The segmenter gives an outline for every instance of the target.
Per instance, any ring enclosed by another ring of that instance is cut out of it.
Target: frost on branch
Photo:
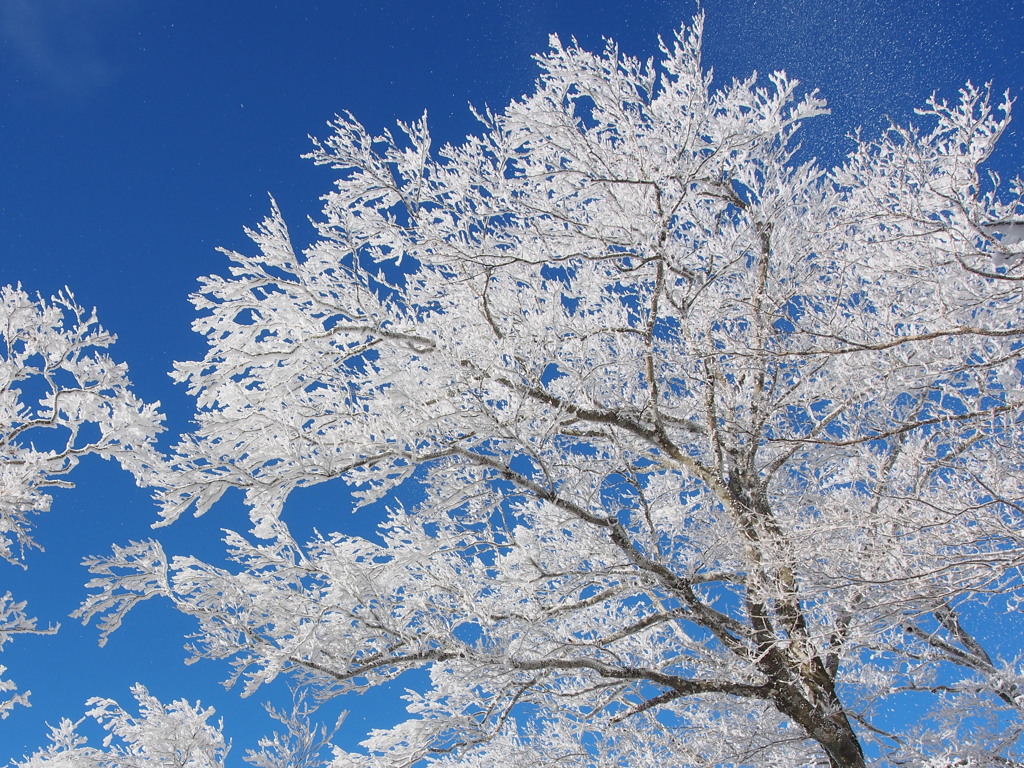
[[[31,534],[34,514],[47,511],[51,503],[50,489],[72,486],[67,477],[83,456],[92,454],[115,459],[142,484],[148,484],[161,460],[153,445],[162,421],[154,405],[143,404],[131,391],[126,366],[113,361],[104,351],[115,339],[99,325],[94,314],[86,312],[69,294],[33,299],[19,287],[0,286],[0,558],[21,566],[25,552],[36,545]],[[8,593],[0,603],[0,648],[15,634],[36,631],[35,620],[24,616],[24,603],[15,603]],[[25,703],[24,694],[0,705],[0,716],[6,714],[12,702]],[[10,682],[0,682],[0,697],[10,693]]]
[[[97,722],[107,733],[100,747],[89,746],[87,738],[77,733],[78,724],[65,719],[50,730],[50,744],[19,763],[14,763],[11,768],[172,768],[223,768],[230,745],[224,742],[221,723],[213,724],[208,722],[215,712],[212,708],[202,709],[199,703],[192,705],[182,699],[163,705],[140,684],[131,688],[139,709],[137,715],[124,710],[117,702],[109,699],[93,699],[88,702],[89,709],[86,715]]]
[[[258,750],[247,750],[245,761],[256,768],[322,768],[332,762],[327,754],[330,750],[330,743],[348,713],[342,713],[332,728],[313,725],[310,720],[311,711],[316,708],[310,706],[301,693],[296,696],[291,712],[280,711],[266,704],[267,713],[285,727],[285,733],[276,732],[271,736],[259,739]]]
[[[15,602],[10,592],[0,596],[0,650],[18,634],[52,634],[56,628],[38,629],[36,619],[25,615],[25,601]],[[30,692],[16,693],[15,682],[1,678],[8,669],[0,664],[0,719],[6,719],[13,707],[17,705],[29,706],[28,698]]]
[[[929,101],[915,130],[895,125],[875,139],[856,139],[843,165],[830,171],[797,159],[797,134],[825,105],[782,72],[712,88],[700,62],[700,20],[663,45],[660,64],[552,41],[534,91],[497,112],[481,113],[481,133],[456,145],[434,146],[424,118],[377,137],[346,113],[310,157],[337,170],[313,246],[297,251],[277,208],[252,233],[256,254],[229,253],[229,275],[206,277],[193,299],[208,347],[204,360],[177,364],[176,376],[198,400],[197,431],[178,445],[174,477],[161,496],[164,519],[207,510],[229,488],[244,491],[254,525],[251,538],[228,535],[231,570],[180,557],[167,565],[166,597],[197,620],[196,655],[230,660],[247,693],[284,672],[322,697],[362,691],[423,669],[427,681],[407,696],[408,719],[369,735],[360,754],[338,756],[339,765],[723,765],[864,767],[867,753],[912,765],[934,759],[989,765],[1021,760],[1019,666],[983,644],[974,630],[1021,598],[1023,264],[1007,223],[1022,219],[1020,181],[1005,185],[986,168],[1011,106],[970,85],[953,102]],[[327,482],[347,483],[365,510],[390,509],[374,538],[328,533],[300,547],[288,534],[286,502],[293,488]],[[919,694],[921,730],[889,733],[884,713],[901,704],[900,691]],[[100,589],[144,596],[149,583],[131,576]],[[993,716],[960,724],[949,714],[962,705]]]
[[[172,594],[168,583],[166,555],[158,542],[150,540],[145,542],[131,542],[125,547],[114,545],[113,556],[104,558],[94,557],[87,558],[83,563],[93,573],[101,576],[87,581],[86,588],[93,591],[81,607],[72,614],[72,618],[81,618],[84,623],[97,616],[100,633],[100,646],[105,645],[109,635],[119,627],[125,614],[139,602],[157,595],[168,596]]]

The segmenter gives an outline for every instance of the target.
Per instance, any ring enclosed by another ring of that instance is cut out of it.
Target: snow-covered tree
[[[231,532],[226,539],[234,569],[165,555],[157,542],[135,543],[91,562],[94,593],[81,612],[110,632],[136,601],[160,594],[198,621],[195,656],[231,660],[248,693],[284,672],[321,697],[368,689],[420,668],[403,723],[368,735],[362,752],[335,756],[339,766],[481,765],[734,765],[859,767],[874,759],[919,765],[995,765],[1021,759],[1022,684],[1019,660],[1002,658],[973,628],[1017,614],[1022,560],[1022,364],[1024,250],[999,224],[1021,219],[1022,183],[1005,184],[986,165],[1009,119],[1010,103],[968,84],[953,104],[934,98],[919,112],[919,128],[894,126],[875,139],[858,138],[841,166],[823,171],[795,142],[802,123],[827,110],[782,72],[713,88],[700,60],[700,19],[662,46],[660,65],[553,41],[535,89],[500,112],[482,111],[480,135],[436,149],[424,118],[377,137],[346,113],[310,157],[339,171],[336,189],[325,198],[319,241],[298,253],[277,208],[252,234],[257,254],[230,253],[230,277],[206,277],[194,300],[209,348],[204,360],[178,364],[176,375],[198,399],[198,430],[178,447],[175,478],[161,497],[167,523],[192,506],[202,514],[228,489],[242,489],[253,516],[252,538]],[[374,539],[331,532],[299,545],[288,529],[286,502],[294,488],[328,482],[348,483],[359,507],[387,515]],[[885,712],[927,696],[935,706],[914,730]]]
[[[23,566],[25,551],[37,546],[32,536],[33,515],[48,510],[52,500],[49,489],[72,486],[67,477],[83,456],[92,454],[115,459],[141,483],[147,482],[161,463],[153,444],[163,422],[154,405],[144,404],[132,393],[126,367],[113,361],[103,350],[116,340],[98,324],[95,314],[87,312],[68,294],[60,294],[49,299],[32,298],[20,287],[0,286],[0,559]],[[39,632],[37,622],[25,613],[25,602],[16,602],[9,592],[0,597],[0,648],[17,634]],[[0,680],[0,711],[3,718],[15,703],[26,703],[26,694],[14,694],[13,682]]]

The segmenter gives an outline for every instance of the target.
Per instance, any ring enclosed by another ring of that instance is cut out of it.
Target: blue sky
[[[330,188],[331,171],[299,159],[335,112],[348,109],[373,130],[428,112],[438,144],[476,130],[467,105],[499,107],[528,90],[536,74],[530,55],[545,49],[550,32],[597,48],[610,36],[628,53],[645,57],[697,8],[691,1],[542,0],[457,2],[258,0],[1,0],[0,22],[0,284],[21,282],[27,290],[49,295],[67,286],[120,337],[114,356],[129,363],[140,396],[162,401],[172,435],[188,425],[190,400],[166,375],[173,362],[201,355],[201,340],[190,332],[189,294],[199,276],[227,266],[215,247],[248,248],[242,229],[262,219],[272,192],[300,241],[312,234],[305,218],[318,212],[318,197]],[[717,80],[783,68],[829,100],[833,115],[806,126],[805,146],[832,161],[849,145],[843,136],[859,124],[874,133],[891,117],[904,122],[933,90],[950,97],[969,79],[1024,93],[1024,0],[707,0],[705,64],[715,69]],[[215,685],[228,671],[208,662],[185,668],[181,646],[190,624],[158,604],[144,605],[103,650],[96,647],[97,632],[66,619],[83,595],[81,557],[107,552],[111,543],[152,536],[153,506],[125,474],[98,461],[84,463],[74,478],[80,487],[58,495],[52,512],[39,518],[38,538],[47,551],[28,553],[26,572],[0,563],[0,592],[10,588],[43,621],[64,624],[56,637],[21,637],[0,658],[17,681],[33,691],[34,708],[17,710],[0,725],[0,764],[41,744],[47,721],[80,717],[88,696],[110,696],[129,703],[129,685],[141,680],[162,700],[183,697],[217,706],[235,743],[233,764],[268,726],[257,705]],[[228,503],[201,520],[184,520],[161,532],[171,553],[215,552],[218,528],[245,526],[239,510]],[[353,525],[340,494],[294,513],[325,529]],[[1024,167],[1024,118],[1019,118],[1003,141],[997,163],[1012,175]],[[380,698],[355,704],[345,731],[356,737],[394,710]]]

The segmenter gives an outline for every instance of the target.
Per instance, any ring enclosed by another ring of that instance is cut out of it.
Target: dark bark
[[[776,707],[804,728],[810,738],[820,745],[827,755],[830,768],[866,768],[864,753],[854,730],[834,693],[829,697],[837,708],[831,714],[822,703],[814,705],[802,693],[791,689],[779,691],[774,700]]]

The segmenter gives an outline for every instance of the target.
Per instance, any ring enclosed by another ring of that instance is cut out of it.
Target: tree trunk
[[[812,735],[819,744],[824,748],[829,759],[829,768],[865,768],[866,764],[861,746],[845,715],[838,712],[834,717],[829,719]]]
[[[791,689],[777,696],[775,702],[780,711],[787,715],[804,728],[810,738],[819,744],[825,752],[829,761],[829,768],[866,768],[864,754],[856,734],[835,696],[828,697],[833,705],[831,715],[823,712],[823,707],[816,707],[798,692]]]

